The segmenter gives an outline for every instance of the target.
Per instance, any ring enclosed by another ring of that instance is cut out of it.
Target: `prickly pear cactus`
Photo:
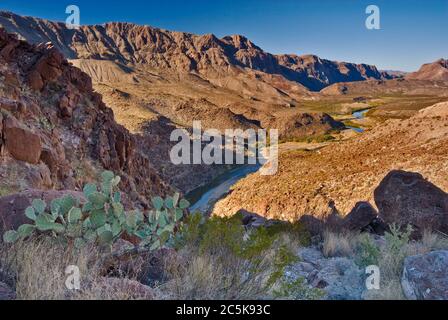
[[[117,240],[125,234],[141,239],[138,246],[154,250],[173,245],[176,239],[176,231],[180,225],[186,209],[190,206],[187,200],[181,199],[179,194],[163,199],[159,197],[152,199],[154,209],[146,215],[137,210],[126,212],[121,202],[121,193],[117,190],[121,179],[108,170],[101,175],[101,185],[88,184],[82,189],[87,201],[81,208],[77,199],[67,196],[54,200],[48,206],[43,200],[34,200],[31,206],[25,210],[25,216],[35,223],[22,225],[16,230],[8,231],[3,236],[5,243],[13,243],[21,239],[25,239],[37,234],[44,234],[58,239],[69,245],[80,248],[88,244],[96,244],[106,246],[110,246]]]

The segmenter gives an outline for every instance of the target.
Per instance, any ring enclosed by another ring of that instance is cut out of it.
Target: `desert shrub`
[[[357,252],[356,261],[359,266],[366,267],[372,265],[378,265],[381,253],[380,250],[369,234],[364,234],[360,236],[359,241],[357,247]]]
[[[272,288],[280,281],[287,266],[297,260],[290,247],[283,242],[280,231],[274,231],[267,228],[259,228],[246,231],[239,216],[228,218],[213,217],[206,220],[196,213],[186,218],[180,234],[180,253],[185,256],[184,264],[178,268],[172,268],[177,271],[164,286],[165,292],[170,292],[175,299],[249,299],[270,297]]]
[[[274,224],[268,228],[266,228],[267,232],[271,235],[280,236],[287,236],[288,240],[300,246],[311,246],[311,235],[306,229],[302,223],[296,222],[293,223],[282,223]]]
[[[275,298],[282,299],[305,300],[320,300],[324,298],[325,294],[323,290],[316,288],[310,288],[307,284],[305,279],[302,277],[295,280],[288,280],[282,279],[277,289],[274,289],[273,294]]]
[[[286,267],[298,261],[298,257],[292,254],[288,247],[283,243],[277,250],[274,260],[274,267],[268,281],[268,286],[273,287],[278,281],[282,281],[284,277]]]
[[[381,273],[381,290],[368,291],[367,299],[396,300],[404,299],[404,295],[402,290],[400,281],[403,268],[403,263],[405,258],[410,255],[409,249],[410,247],[410,237],[412,233],[412,228],[409,226],[403,230],[395,225],[390,225],[390,231],[385,234],[385,243],[381,246],[377,265],[378,265]]]
[[[321,143],[335,140],[336,138],[330,134],[323,134],[325,135],[313,136],[308,138],[307,141],[309,143],[313,143],[313,142],[317,143]]]
[[[110,247],[125,234],[139,239],[139,248],[146,247],[150,250],[156,250],[166,246],[174,245],[176,235],[175,231],[179,226],[185,210],[190,206],[186,200],[181,200],[179,194],[165,199],[158,197],[151,200],[155,209],[146,216],[138,210],[125,212],[118,186],[121,178],[108,171],[102,173],[102,180],[99,187],[94,184],[87,184],[83,190],[85,196],[88,201],[81,207],[78,200],[71,196],[56,199],[48,206],[43,200],[37,199],[32,202],[32,206],[26,209],[25,214],[33,223],[20,226],[17,230],[7,231],[3,236],[5,243],[13,243],[21,239],[26,239],[36,235],[44,235],[71,248],[81,248],[87,245],[92,244]]]
[[[201,252],[209,252],[213,254],[222,251],[229,252],[240,256],[245,248],[246,242],[244,238],[245,231],[239,219],[235,217],[227,218],[212,217],[203,224],[200,236],[200,243],[199,247]]]
[[[6,185],[0,185],[0,197],[2,197],[10,195],[18,192],[18,188],[12,187],[14,186]]]
[[[390,231],[385,234],[385,238],[386,242],[387,250],[393,254],[397,255],[403,252],[403,248],[409,243],[411,235],[413,231],[412,227],[409,224],[404,231],[401,228],[394,224],[390,225]]]
[[[410,237],[413,231],[412,227],[409,224],[404,231],[396,225],[390,225],[390,231],[385,234],[386,243],[382,251],[381,263],[385,269],[389,272],[394,274],[401,275],[403,262],[407,255],[407,246],[410,240]]]
[[[180,230],[175,246],[178,250],[185,246],[190,245],[194,246],[197,245],[200,238],[205,219],[201,213],[193,213],[186,216]]]
[[[53,129],[54,131],[55,125],[51,123],[48,119],[49,118],[43,117],[39,117],[38,120],[39,126],[43,129],[47,131],[49,131],[51,132]]]

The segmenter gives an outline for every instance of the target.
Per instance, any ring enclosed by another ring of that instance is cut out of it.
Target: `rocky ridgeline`
[[[190,127],[194,120],[202,120],[203,127],[222,130],[231,128],[246,129],[250,128],[279,129],[282,139],[304,139],[310,135],[322,135],[342,128],[343,124],[334,120],[331,116],[321,113],[303,113],[303,108],[297,108],[304,99],[316,98],[310,90],[317,90],[339,81],[359,81],[369,79],[381,79],[385,77],[374,66],[328,61],[315,56],[275,55],[267,53],[243,36],[237,35],[218,38],[213,35],[196,35],[183,32],[175,32],[127,23],[108,23],[104,25],[83,26],[76,30],[69,30],[64,24],[31,17],[24,17],[8,12],[0,12],[0,25],[31,43],[41,43],[50,42],[77,66],[92,77],[96,89],[102,92],[108,104],[114,111],[120,124],[131,130],[137,129],[135,123],[149,122],[158,115],[168,118],[172,123]],[[35,83],[39,87],[40,78],[35,76]],[[122,92],[126,95],[118,98],[116,92]]]
[[[103,59],[117,61],[127,64],[142,64],[159,69],[169,69],[182,72],[196,72],[210,79],[222,77],[231,72],[236,75],[246,68],[272,75],[280,75],[285,79],[299,83],[313,91],[317,91],[336,82],[362,81],[368,79],[390,79],[389,75],[378,71],[376,67],[371,65],[329,61],[312,55],[275,55],[267,53],[243,36],[239,35],[226,36],[220,39],[211,34],[201,36],[183,32],[174,32],[147,26],[141,26],[129,23],[108,23],[104,25],[83,26],[77,30],[69,30],[64,24],[30,17],[22,17],[10,12],[0,12],[0,23],[10,32],[18,33],[30,42],[53,42],[69,59]]]
[[[112,110],[103,103],[101,96],[93,91],[91,80],[85,73],[69,64],[60,52],[50,44],[31,45],[0,29],[0,63],[1,91],[0,102],[0,164],[1,188],[9,193],[32,189],[51,190],[76,190],[90,180],[96,179],[97,174],[105,169],[114,171],[122,176],[121,188],[126,192],[131,202],[144,206],[151,195],[165,195],[170,188],[153,169],[147,156],[139,147],[138,137],[131,134],[126,129],[115,122]]]

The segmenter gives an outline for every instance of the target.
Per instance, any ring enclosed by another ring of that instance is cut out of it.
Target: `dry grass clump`
[[[183,300],[242,300],[262,298],[266,298],[268,293],[266,287],[270,277],[272,266],[270,262],[274,257],[274,253],[270,251],[266,253],[261,257],[259,262],[254,265],[252,261],[248,261],[221,253],[217,254],[204,253],[204,254],[190,256],[185,265],[178,269],[177,272],[171,275],[171,280],[159,288],[168,295],[170,299]],[[187,250],[182,253],[188,258]]]
[[[35,239],[17,243],[12,246],[0,243],[0,280],[6,283],[16,290],[17,300],[124,300],[144,298],[148,296],[145,292],[140,294],[135,292],[135,286],[129,285],[117,285],[117,282],[106,281],[104,277],[105,271],[101,264],[105,255],[96,248],[92,247],[79,250],[71,250],[48,239]],[[65,272],[68,266],[78,266],[80,273],[81,290],[69,290],[66,286],[67,276]]]
[[[323,235],[323,244],[322,251],[325,257],[339,257],[344,256],[349,257],[354,255],[356,249],[356,245],[359,240],[359,235],[354,233],[346,232],[340,233],[336,233],[328,231],[325,231]]]
[[[428,231],[424,231],[422,237],[421,241],[411,243],[408,252],[412,255],[426,254],[432,251],[443,250],[448,250],[448,237],[439,233],[435,232]]]

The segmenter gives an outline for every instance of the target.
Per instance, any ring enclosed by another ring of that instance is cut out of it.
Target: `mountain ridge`
[[[37,18],[20,16],[10,12],[0,11],[0,23],[10,32],[17,33],[23,38],[33,43],[50,41],[70,59],[107,59],[126,64],[145,64],[155,68],[174,69],[183,72],[196,72],[207,78],[215,78],[228,72],[237,73],[246,68],[274,75],[279,75],[288,80],[296,82],[313,91],[318,91],[336,82],[360,81],[370,79],[391,79],[390,75],[381,72],[373,65],[331,61],[312,55],[276,55],[266,52],[242,35],[231,35],[219,38],[212,34],[198,35],[191,33],[167,30],[149,26],[144,26],[123,22],[111,22],[99,25],[82,26],[75,30],[67,29],[64,23]]]

